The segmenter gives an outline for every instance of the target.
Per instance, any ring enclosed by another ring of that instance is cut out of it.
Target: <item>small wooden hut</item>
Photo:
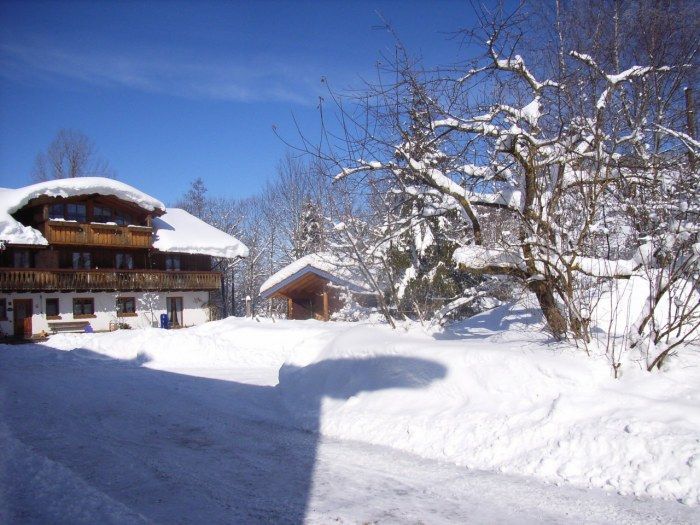
[[[287,318],[300,320],[313,319],[328,321],[332,315],[344,306],[346,298],[350,295],[356,296],[361,304],[368,305],[375,302],[374,297],[370,290],[362,284],[350,267],[340,264],[334,256],[324,253],[318,253],[305,256],[285,267],[270,277],[261,287],[260,295],[262,299],[283,298],[287,303]]]

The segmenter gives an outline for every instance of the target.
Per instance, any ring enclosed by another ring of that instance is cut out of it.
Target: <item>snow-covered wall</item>
[[[7,320],[0,320],[0,329],[3,334],[13,335],[13,317],[14,311],[10,311],[13,299],[31,299],[33,304],[32,333],[39,334],[43,331],[51,334],[50,322],[75,321],[72,311],[74,298],[94,298],[95,317],[77,320],[88,321],[93,330],[98,331],[110,330],[110,323],[125,323],[134,328],[142,328],[152,326],[159,321],[161,314],[166,313],[166,297],[183,297],[183,326],[200,325],[210,320],[208,305],[209,296],[207,291],[186,291],[188,292],[157,293],[153,292],[123,293],[111,292],[89,293],[22,293],[0,294],[0,298],[6,299],[8,308]],[[121,317],[116,314],[116,297],[135,297],[136,316]],[[61,319],[57,321],[47,320],[45,312],[46,302],[50,298],[58,298]]]

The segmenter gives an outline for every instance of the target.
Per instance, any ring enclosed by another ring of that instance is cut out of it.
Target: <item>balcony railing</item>
[[[0,269],[0,292],[19,291],[142,291],[215,290],[220,287],[220,272],[211,272],[141,270],[113,270],[109,269],[93,270],[54,270],[32,269]]]
[[[50,220],[45,223],[43,232],[45,237],[50,244],[83,245],[90,245],[114,247],[150,248],[152,241],[152,228],[145,226],[124,226],[94,223],[81,223],[66,221]]]

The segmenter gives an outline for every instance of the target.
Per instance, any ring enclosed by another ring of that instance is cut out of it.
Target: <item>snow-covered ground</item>
[[[2,470],[4,478],[0,512],[11,521],[118,522],[249,522],[253,521],[372,522],[699,522],[700,514],[700,355],[691,350],[660,373],[648,375],[627,362],[622,380],[611,379],[607,362],[549,344],[534,313],[521,307],[502,307],[442,332],[430,334],[415,326],[393,332],[382,325],[231,319],[181,331],[141,330],[55,336],[43,345],[0,346]]]

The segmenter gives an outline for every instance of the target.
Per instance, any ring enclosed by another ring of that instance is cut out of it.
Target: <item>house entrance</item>
[[[183,302],[182,297],[169,297],[166,299],[167,303],[167,309],[168,317],[171,327],[179,327],[183,326]]]
[[[31,337],[32,333],[32,325],[33,303],[32,299],[13,299],[13,316],[14,320],[13,327],[14,330],[13,335],[16,337]]]

